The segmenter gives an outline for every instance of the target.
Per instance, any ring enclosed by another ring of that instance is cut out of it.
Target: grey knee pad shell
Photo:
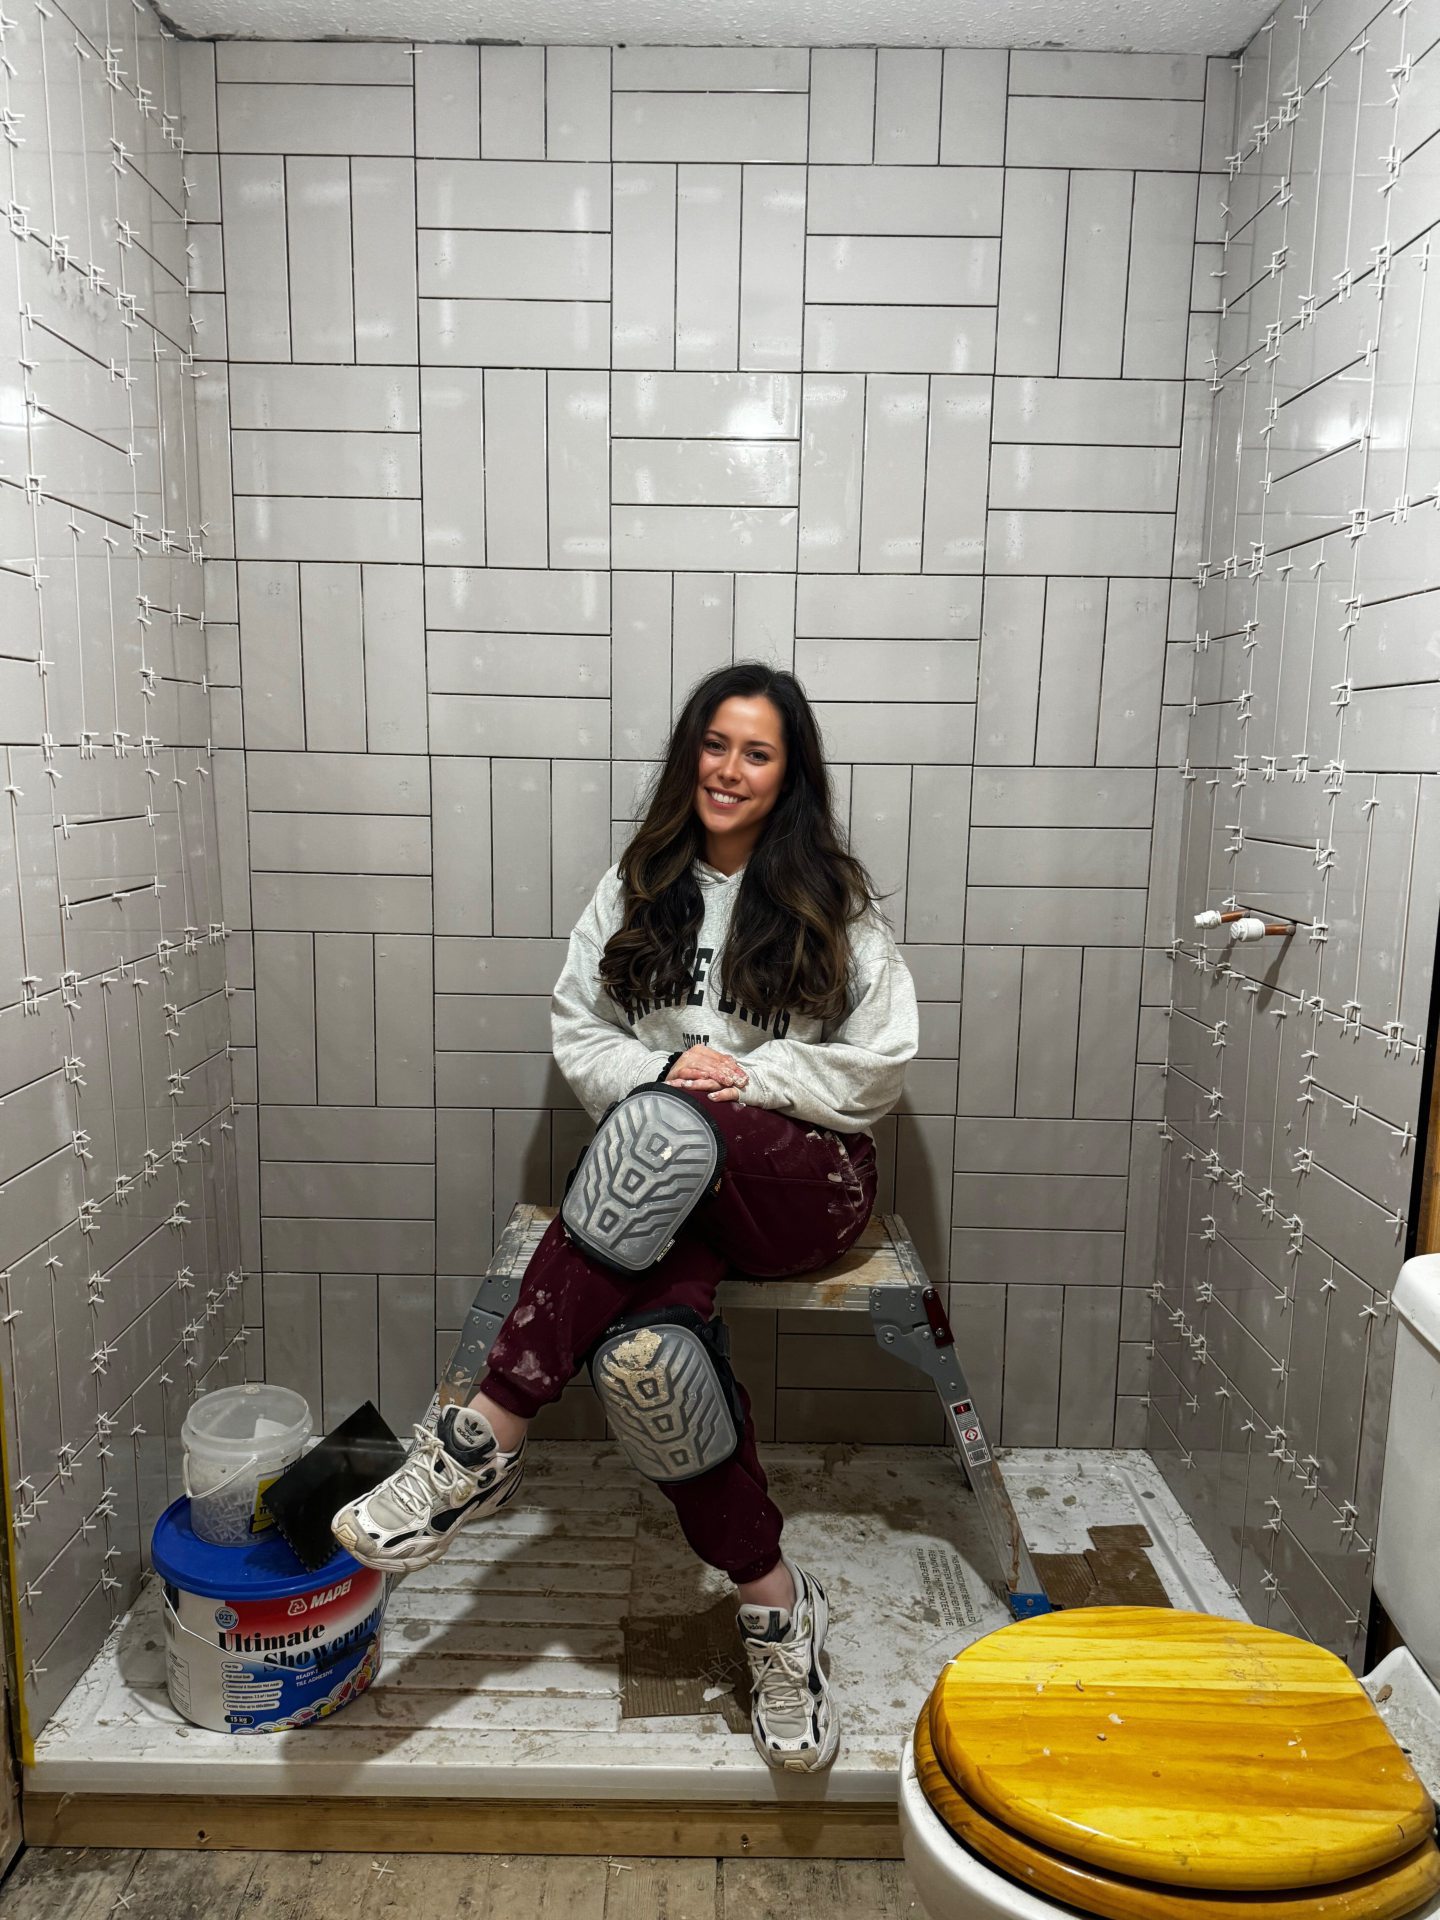
[[[725,1163],[725,1140],[714,1120],[691,1099],[665,1086],[643,1085],[611,1104],[568,1178],[559,1216],[568,1239],[583,1253],[614,1270],[633,1277],[649,1271],[668,1251],[679,1231],[702,1201],[718,1187]]]
[[[589,1356],[589,1372],[616,1439],[634,1467],[660,1485],[697,1478],[732,1457],[740,1445],[745,1423],[743,1406],[729,1358],[728,1332],[720,1318],[707,1322],[691,1307],[675,1306],[623,1317],[605,1331]]]

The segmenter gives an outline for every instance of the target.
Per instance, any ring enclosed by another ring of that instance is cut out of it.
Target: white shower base
[[[553,1443],[535,1448],[524,1508],[468,1532],[441,1564],[396,1585],[388,1607],[385,1664],[378,1684],[329,1723],[274,1736],[229,1737],[187,1725],[167,1700],[160,1595],[152,1582],[41,1736],[25,1781],[29,1795],[390,1798],[649,1803],[819,1801],[887,1806],[896,1801],[898,1758],[919,1706],[948,1657],[1008,1619],[977,1510],[951,1453],[937,1448],[767,1447],[765,1464],[787,1520],[786,1549],[827,1584],[832,1614],[828,1653],[843,1720],[843,1744],[832,1772],[812,1779],[773,1774],[719,1715],[623,1720],[619,1692],[622,1618],[705,1610],[725,1588],[721,1578],[693,1561],[659,1492],[633,1475],[611,1445]],[[1083,1552],[1089,1525],[1143,1522],[1155,1543],[1149,1554],[1174,1605],[1244,1618],[1236,1597],[1145,1453],[1028,1449],[1002,1455],[1004,1472],[1033,1551]]]

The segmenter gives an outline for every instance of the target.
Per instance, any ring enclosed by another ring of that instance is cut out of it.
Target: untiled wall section
[[[1440,10],[1329,0],[1320,8],[1283,9],[1243,54],[1223,242],[1213,255],[1227,297],[1213,373],[1215,455],[1207,503],[1195,639],[1174,684],[1193,689],[1186,756],[1162,776],[1161,816],[1182,868],[1166,1114],[1165,1216],[1154,1308],[1149,1443],[1255,1620],[1311,1636],[1356,1662],[1364,1655],[1396,1324],[1388,1298],[1406,1249],[1440,896],[1440,540],[1440,308],[1431,248],[1440,218]],[[1238,948],[1193,927],[1195,912],[1234,904],[1297,923],[1292,936]]]
[[[1222,60],[958,51],[223,44],[184,48],[197,317],[213,415],[203,443],[214,737],[226,820],[225,918],[254,932],[254,989],[236,997],[237,1072],[259,1130],[248,1137],[246,1251],[267,1370],[333,1413],[371,1392],[394,1420],[417,1412],[512,1203],[554,1197],[587,1127],[549,1057],[548,997],[571,925],[634,818],[636,799],[688,685],[717,662],[757,655],[796,669],[818,707],[852,839],[882,885],[922,997],[922,1043],[900,1111],[882,1127],[884,1207],[898,1206],[951,1296],[982,1401],[1007,1442],[1141,1441],[1174,865],[1152,887],[1153,811],[1167,638],[1195,557],[1176,527],[1199,513],[1215,279],[1192,275],[1193,238],[1216,243],[1233,74]],[[786,1438],[938,1439],[934,1404],[850,1327],[805,1319],[747,1324],[739,1339],[764,1432]],[[595,1431],[596,1411],[578,1387],[550,1431]]]
[[[20,0],[0,20],[0,811],[0,1366],[22,1734],[43,1724],[135,1593],[151,1522],[180,1485],[179,1424],[196,1389],[242,1376],[238,1196],[206,673],[195,425],[176,47],[147,9],[88,0],[62,5]]]

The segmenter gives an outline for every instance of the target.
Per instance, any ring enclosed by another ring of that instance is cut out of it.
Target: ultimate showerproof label
[[[178,1711],[199,1725],[237,1734],[290,1730],[329,1716],[366,1689],[380,1669],[385,1576],[376,1570],[360,1569],[336,1584],[292,1596],[259,1600],[207,1598],[166,1584],[169,1693]]]

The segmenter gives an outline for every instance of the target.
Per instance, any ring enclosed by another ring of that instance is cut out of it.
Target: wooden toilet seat
[[[1095,1608],[1046,1615],[1002,1628],[967,1647],[940,1675],[917,1734],[916,1758],[925,1795],[966,1843],[1015,1878],[1093,1912],[1118,1915],[1313,1914],[1322,1898],[1328,1914],[1378,1918],[1412,1912],[1440,1887],[1434,1805],[1363,1689],[1338,1658],[1309,1643],[1245,1623],[1167,1609]]]
[[[1205,1894],[1107,1874],[1056,1855],[991,1820],[964,1798],[939,1763],[930,1734],[930,1704],[925,1702],[913,1736],[916,1774],[927,1803],[959,1842],[1028,1891],[1109,1920],[1313,1920],[1322,1910],[1327,1920],[1402,1920],[1440,1892],[1440,1849],[1429,1839],[1389,1866],[1322,1889],[1306,1888],[1293,1892]]]

